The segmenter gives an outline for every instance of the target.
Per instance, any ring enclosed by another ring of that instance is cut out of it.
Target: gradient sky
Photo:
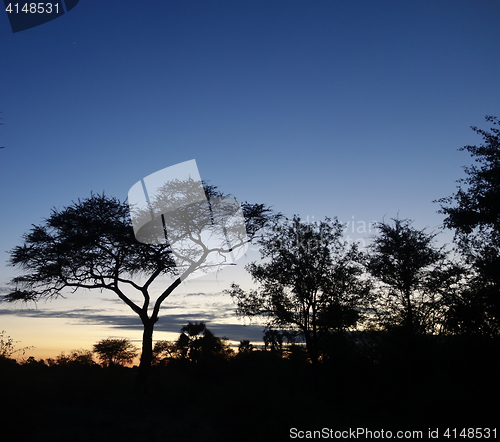
[[[6,265],[9,250],[21,243],[21,235],[48,216],[52,207],[60,209],[95,191],[125,199],[132,184],[160,169],[195,158],[202,178],[243,201],[265,203],[290,216],[296,213],[311,221],[334,216],[349,224],[350,239],[369,237],[368,223],[397,216],[414,219],[416,227],[436,230],[443,221],[432,201],[455,192],[455,180],[463,176],[461,166],[470,163],[469,155],[456,150],[466,144],[477,144],[482,140],[469,129],[473,125],[488,129],[485,115],[500,115],[499,2],[487,0],[463,1],[232,0],[224,1],[82,0],[70,13],[48,23],[13,35],[5,12],[0,11],[0,108],[3,124],[0,131],[0,178],[1,182],[0,287],[5,287],[16,271]],[[141,325],[138,318],[110,294],[82,292],[64,299],[35,305],[0,305],[0,326],[22,346],[36,346],[30,354],[46,358],[74,348],[89,348],[98,340],[109,336],[129,338],[139,344]],[[210,330],[235,342],[245,338],[257,341],[262,336],[260,327],[244,328],[235,316],[232,302],[219,294],[234,280],[251,283],[240,265],[183,285],[166,303],[154,339],[173,339],[188,320],[207,320]],[[246,262],[259,256],[253,251]]]

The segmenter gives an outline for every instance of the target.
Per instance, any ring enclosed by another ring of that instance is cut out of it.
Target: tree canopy
[[[259,239],[262,263],[252,263],[246,267],[253,279],[260,287],[256,290],[245,291],[238,285],[233,283],[228,292],[236,302],[238,316],[265,318],[267,327],[296,332],[305,341],[311,360],[317,361],[319,357],[321,338],[330,331],[346,329],[355,325],[360,318],[362,305],[366,302],[369,291],[368,285],[360,278],[362,271],[360,264],[361,255],[355,243],[349,246],[343,239],[343,225],[337,220],[326,219],[319,223],[306,223],[296,216],[292,219],[277,223]]]
[[[463,167],[467,177],[457,180],[458,190],[454,195],[437,200],[441,206],[439,213],[446,215],[444,226],[455,231],[455,241],[470,267],[471,273],[467,288],[460,296],[455,298],[451,310],[454,314],[449,317],[448,325],[453,331],[470,333],[497,334],[500,330],[500,170],[500,131],[498,118],[489,115],[486,120],[494,125],[489,131],[472,126],[472,130],[482,137],[483,143],[479,145],[466,145],[458,150],[468,151],[476,164]]]
[[[181,333],[176,341],[157,341],[154,346],[153,350],[155,363],[162,365],[172,360],[187,360],[195,363],[216,358],[226,358],[231,355],[233,351],[226,342],[226,338],[220,338],[214,335],[206,326],[205,322],[190,322],[181,328]]]
[[[93,352],[97,354],[101,363],[105,366],[121,365],[131,363],[138,353],[138,349],[127,339],[106,338],[93,345]]]
[[[376,302],[383,327],[402,327],[410,340],[417,334],[435,332],[440,319],[442,304],[447,292],[459,276],[458,269],[448,262],[444,247],[438,248],[434,245],[435,234],[413,228],[411,220],[395,218],[392,224],[384,222],[376,224],[378,232],[368,249],[367,266],[370,273],[378,282]]]
[[[491,127],[491,133],[473,126],[472,130],[483,137],[484,143],[479,146],[473,145],[467,145],[458,150],[468,151],[474,159],[476,164],[464,167],[467,177],[458,180],[458,190],[454,195],[438,200],[441,206],[439,213],[446,215],[444,222],[446,228],[456,230],[455,238],[462,251],[468,259],[485,278],[492,279],[498,282],[500,278],[498,268],[500,264],[500,128]],[[485,119],[497,127],[500,123],[496,117],[489,116]]]
[[[139,378],[145,380],[152,358],[152,337],[154,325],[157,321],[161,304],[180,284],[186,277],[194,272],[206,269],[213,271],[212,261],[207,260],[211,252],[219,255],[233,253],[238,246],[250,241],[268,220],[274,216],[271,210],[262,204],[242,204],[241,209],[244,218],[246,238],[238,237],[239,243],[228,244],[227,236],[217,243],[204,240],[205,229],[215,229],[213,219],[205,219],[205,224],[195,224],[200,218],[195,206],[187,206],[181,216],[191,209],[190,218],[176,231],[169,229],[169,241],[146,243],[137,241],[134,233],[130,211],[127,203],[105,195],[92,194],[90,198],[80,200],[61,210],[53,209],[50,216],[39,225],[33,225],[31,231],[23,236],[24,244],[10,251],[10,264],[21,269],[24,273],[10,281],[14,289],[3,298],[8,301],[32,301],[64,295],[67,290],[88,289],[107,290],[114,293],[139,316],[144,326],[143,341]],[[165,275],[172,279],[154,301],[151,296],[151,285]],[[213,204],[219,204],[224,196],[215,186],[204,185],[209,206],[211,199],[220,199]],[[124,288],[137,290],[143,300],[142,305],[134,302]],[[222,208],[216,215],[223,221],[215,228],[230,227],[226,221],[232,217],[221,212]],[[184,241],[189,238],[187,246],[174,248],[174,241]],[[158,232],[158,223],[151,222],[152,229],[165,238],[165,231]],[[159,195],[167,199],[170,189],[167,185]],[[169,219],[174,225],[179,219],[174,213]],[[234,212],[234,203],[223,205]],[[225,261],[218,260],[216,268],[223,266]],[[182,198],[177,185],[176,198]],[[181,259],[188,265],[178,265]],[[215,214],[209,207],[208,214]],[[187,182],[186,189],[190,188]]]

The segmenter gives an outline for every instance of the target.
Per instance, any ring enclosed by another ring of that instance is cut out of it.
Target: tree
[[[141,358],[138,376],[138,385],[144,389],[153,355],[153,331],[163,301],[190,275],[199,270],[214,270],[210,256],[228,256],[244,244],[252,239],[272,215],[271,210],[263,205],[244,203],[241,208],[246,226],[245,238],[241,237],[240,230],[231,230],[232,213],[240,209],[213,186],[205,185],[203,190],[209,202],[209,210],[201,203],[192,203],[191,194],[196,184],[191,179],[186,182],[172,181],[159,189],[157,198],[150,203],[152,209],[166,203],[169,210],[167,235],[164,216],[154,218],[143,225],[137,236],[141,238],[154,238],[149,242],[137,242],[132,225],[132,217],[127,203],[102,195],[92,194],[90,198],[81,200],[62,210],[53,209],[50,217],[23,236],[24,245],[15,247],[10,253],[10,264],[21,268],[25,273],[11,280],[14,290],[3,298],[8,301],[31,301],[63,295],[67,290],[88,289],[108,290],[116,295],[138,315],[144,327]],[[155,300],[150,296],[153,282],[165,275],[174,279]],[[124,291],[125,287],[137,290],[143,299],[142,305],[136,304]],[[206,236],[220,238],[219,230],[223,230],[225,239],[216,243],[204,240]],[[142,215],[139,209],[133,216],[139,219]],[[217,268],[222,267],[221,261],[216,259]]]
[[[2,330],[0,333],[0,358],[10,358],[15,351],[16,351],[13,339],[10,336],[6,335],[6,331]]]
[[[161,340],[155,342],[153,349],[153,364],[165,364],[169,360],[176,359],[178,356],[176,343],[171,341]]]
[[[500,332],[500,172],[500,128],[492,127],[490,132],[472,126],[472,130],[483,137],[484,143],[479,146],[466,145],[458,150],[467,150],[478,164],[463,168],[468,177],[458,180],[458,190],[454,195],[436,200],[442,206],[438,213],[445,214],[444,227],[455,231],[455,241],[470,267],[472,272],[468,289],[460,296],[455,299],[449,323],[454,331],[463,332],[472,332],[476,330],[483,334],[494,335]],[[486,120],[496,126],[500,125],[497,117],[487,116]]]
[[[26,350],[34,348],[32,347],[26,347],[17,349],[15,345],[15,341],[8,335],[6,335],[6,331],[2,330],[0,333],[0,359],[10,359],[13,354],[20,352],[24,355]]]
[[[91,366],[95,364],[93,357],[93,352],[90,350],[80,349],[76,349],[71,351],[69,355],[66,355],[64,352],[59,355],[53,363],[59,365],[84,366]]]
[[[305,342],[309,356],[315,364],[320,357],[320,339],[330,332],[344,330],[356,325],[361,316],[361,309],[369,294],[369,286],[361,277],[362,269],[360,265],[361,255],[355,244],[349,245],[342,240],[344,226],[336,220],[332,221],[328,218],[319,223],[304,223],[297,215],[293,219],[278,223],[259,239],[260,250],[263,263],[252,263],[246,267],[253,279],[260,287],[256,290],[245,291],[238,285],[233,283],[227,292],[232,296],[236,303],[238,316],[265,318],[268,331],[272,329],[280,329],[286,332],[296,332]]]
[[[197,362],[217,357],[228,357],[232,352],[225,338],[216,337],[206,326],[204,322],[190,322],[181,328],[181,334],[176,342],[176,347],[182,359],[188,359],[193,362]]]
[[[238,353],[244,354],[252,352],[254,349],[253,343],[252,345],[249,340],[241,340],[238,349]]]
[[[216,357],[229,357],[233,352],[227,343],[225,338],[216,337],[206,326],[204,322],[190,322],[181,328],[181,333],[175,342],[167,341],[156,341],[153,351],[155,363],[160,364],[166,363],[170,360],[181,359],[196,362],[209,359]]]
[[[93,345],[93,352],[97,354],[99,359],[103,365],[108,367],[116,365],[122,365],[127,363],[131,363],[138,353],[138,349],[127,339],[120,339],[106,338]]]
[[[430,233],[411,227],[412,220],[393,219],[394,225],[383,222],[377,224],[378,234],[368,248],[367,267],[372,276],[379,282],[377,303],[383,326],[387,328],[402,327],[411,346],[416,335],[435,331],[437,315],[439,317],[443,296],[457,280],[460,274],[457,268],[447,263],[444,248],[436,248],[434,244],[435,234]]]
[[[498,258],[500,242],[500,129],[493,127],[490,133],[473,126],[472,130],[481,135],[485,142],[478,147],[468,145],[458,149],[462,151],[467,150],[480,166],[473,165],[464,169],[468,178],[456,180],[459,184],[457,193],[451,196],[437,200],[441,205],[440,213],[446,215],[444,226],[449,229],[454,229],[456,233],[455,239],[467,256],[477,263],[481,269],[481,262],[487,258],[485,254],[493,253],[489,258]],[[489,116],[485,119],[495,125],[500,124],[496,117]],[[487,272],[489,275],[499,277],[496,269]]]

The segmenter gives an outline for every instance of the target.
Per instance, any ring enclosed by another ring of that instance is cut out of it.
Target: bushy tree
[[[72,350],[67,356],[64,352],[57,356],[54,363],[58,365],[84,366],[91,366],[95,364],[93,357],[93,353],[91,350],[79,349]]]
[[[15,351],[16,351],[13,339],[10,336],[6,335],[6,331],[2,330],[0,333],[0,357],[3,358],[10,358]]]
[[[238,353],[239,353],[243,354],[252,352],[254,349],[253,343],[252,345],[249,340],[241,340],[238,349]]]
[[[496,117],[488,116],[486,120],[494,125],[489,132],[473,126],[472,130],[481,136],[484,142],[480,145],[467,145],[458,150],[470,152],[476,164],[464,168],[467,177],[458,180],[458,190],[454,195],[438,200],[441,206],[439,213],[446,215],[444,226],[455,231],[455,241],[470,267],[471,275],[467,289],[460,296],[454,297],[447,324],[451,330],[458,333],[478,333],[488,335],[497,335],[500,331],[500,129],[496,127],[500,124]]]
[[[175,342],[169,341],[159,341],[155,343],[153,352],[155,356],[155,362],[161,364],[168,363],[169,360],[188,360],[194,362],[198,362],[215,358],[228,358],[233,352],[227,343],[227,339],[216,337],[206,326],[205,322],[190,322],[181,328],[181,333]]]
[[[468,151],[477,165],[463,167],[468,177],[458,180],[458,190],[454,195],[438,200],[441,206],[439,213],[445,214],[444,227],[455,230],[455,239],[465,254],[484,274],[497,280],[500,279],[498,271],[500,243],[500,128],[491,127],[491,133],[473,126],[473,131],[482,136],[484,143],[479,146],[469,145],[462,147],[460,151]],[[485,119],[497,127],[500,123],[496,117],[489,116]],[[495,267],[490,267],[488,263],[492,265],[496,263]]]
[[[24,356],[26,350],[34,348],[30,347],[16,348],[14,339],[9,336],[5,330],[1,330],[0,333],[0,358],[7,359],[11,358],[16,353],[20,353],[21,351]]]
[[[382,326],[386,328],[402,328],[411,344],[416,335],[435,332],[441,318],[443,302],[452,286],[457,283],[460,275],[459,269],[448,262],[444,247],[438,248],[434,245],[435,234],[413,228],[411,220],[392,219],[393,224],[383,222],[377,224],[378,233],[368,248],[367,267],[370,273],[376,280],[376,306]]]
[[[30,356],[26,359],[22,358],[21,363],[21,365],[33,367],[46,367],[47,365],[44,360],[44,359],[41,358],[37,360],[34,356]]]
[[[344,226],[336,220],[327,219],[319,223],[305,223],[297,215],[293,219],[278,223],[258,240],[263,263],[254,262],[246,267],[253,279],[260,287],[255,290],[244,291],[239,285],[233,283],[230,290],[226,290],[236,302],[238,315],[246,317],[260,317],[265,319],[268,330],[279,330],[295,332],[304,340],[311,360],[316,362],[320,355],[320,341],[323,336],[333,331],[344,330],[355,326],[361,317],[363,306],[369,298],[369,286],[362,278],[361,255],[356,244],[349,244],[342,239]]]
[[[227,339],[216,337],[206,326],[204,322],[190,322],[181,328],[181,334],[176,342],[177,348],[181,356],[194,362],[210,359],[216,357],[221,357],[228,358],[233,352],[227,343]]]
[[[120,339],[106,338],[93,345],[93,351],[98,357],[103,366],[109,367],[115,365],[122,365],[133,362],[133,360],[137,355],[139,351],[128,339]]]
[[[177,350],[177,346],[175,342],[164,340],[160,340],[155,343],[153,349],[153,364],[165,364],[168,360],[175,359],[179,357]]]

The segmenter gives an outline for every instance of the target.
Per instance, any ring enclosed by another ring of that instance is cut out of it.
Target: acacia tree
[[[213,261],[208,260],[211,255],[228,255],[244,243],[250,241],[273,214],[265,205],[244,203],[241,207],[246,228],[245,237],[233,238],[232,244],[207,242],[203,237],[209,229],[230,230],[231,213],[227,214],[218,212],[219,223],[214,226],[214,211],[201,210],[201,205],[192,204],[189,193],[194,185],[191,179],[183,187],[178,181],[167,184],[158,193],[158,200],[151,202],[151,206],[158,205],[163,201],[175,200],[178,210],[170,212],[169,222],[179,229],[166,237],[165,225],[155,219],[143,226],[150,236],[163,236],[164,241],[138,242],[134,234],[129,206],[115,198],[92,194],[90,198],[81,200],[62,210],[53,209],[51,215],[42,224],[32,227],[31,231],[23,236],[24,245],[15,247],[10,253],[10,264],[23,270],[24,274],[11,280],[14,290],[3,298],[8,301],[31,301],[63,295],[67,290],[90,289],[108,290],[116,295],[138,315],[144,327],[138,379],[138,386],[144,388],[153,357],[152,340],[154,326],[157,321],[162,303],[190,274],[205,269],[214,270]],[[205,185],[204,191],[209,203],[224,206],[225,196],[213,186]],[[173,279],[154,301],[151,293],[152,283],[166,275]],[[134,289],[143,297],[142,305],[135,303],[124,289]],[[175,247],[174,240],[179,240],[180,247]],[[183,197],[190,203],[183,206]]]
[[[492,335],[500,333],[500,166],[500,128],[492,127],[489,132],[473,126],[472,130],[481,136],[484,141],[480,146],[468,145],[458,149],[468,151],[477,164],[464,168],[467,177],[458,180],[458,190],[454,195],[436,200],[442,205],[438,213],[446,215],[444,226],[455,231],[455,241],[470,267],[472,273],[467,289],[454,299],[450,312],[448,324],[454,332],[478,333]],[[500,125],[497,117],[487,116],[486,120],[496,126]]]
[[[93,352],[97,354],[99,359],[104,366],[122,365],[127,363],[131,363],[138,353],[138,349],[127,339],[120,339],[106,338],[93,345]]]
[[[435,331],[447,294],[458,281],[460,274],[459,268],[448,263],[444,247],[436,248],[434,244],[435,234],[413,228],[411,220],[393,219],[394,225],[383,222],[377,224],[378,234],[368,248],[367,267],[372,276],[378,281],[378,296],[376,302],[377,310],[383,326],[387,328],[402,327],[411,346],[415,335]]]
[[[174,341],[160,340],[155,342],[153,349],[153,363],[157,365],[166,363],[169,360],[175,359],[179,357],[179,356],[176,344]]]
[[[369,285],[361,279],[362,269],[360,265],[361,255],[355,243],[349,246],[342,238],[344,227],[337,219],[332,220],[328,218],[319,223],[304,223],[297,215],[291,220],[275,224],[266,235],[262,235],[258,242],[263,263],[252,263],[246,267],[255,282],[260,285],[259,289],[246,291],[234,282],[228,292],[236,302],[238,316],[265,318],[268,329],[275,328],[297,333],[305,342],[309,356],[315,365],[320,355],[320,339],[332,331],[346,329],[355,325],[360,318],[362,307],[369,298]]]

